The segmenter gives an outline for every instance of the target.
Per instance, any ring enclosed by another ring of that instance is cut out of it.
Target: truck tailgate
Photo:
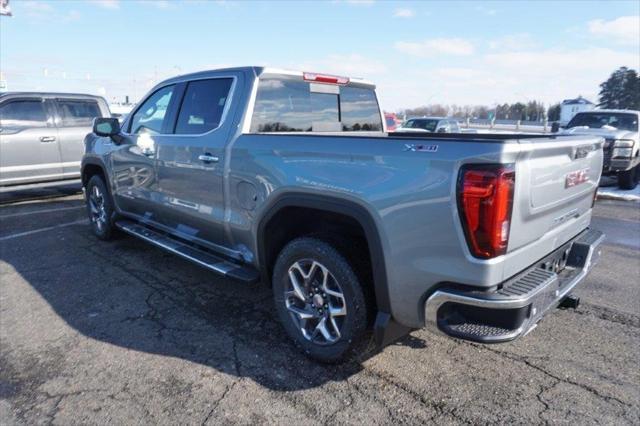
[[[513,252],[541,239],[556,239],[552,246],[559,246],[583,230],[589,223],[594,194],[597,189],[602,169],[602,138],[589,136],[575,137],[565,137],[561,136],[541,139],[520,139],[521,152],[516,163],[516,180],[508,252]]]

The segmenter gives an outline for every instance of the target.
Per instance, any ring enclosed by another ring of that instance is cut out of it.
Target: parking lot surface
[[[576,293],[583,300],[578,310],[557,310],[549,314],[534,331],[521,340],[506,344],[486,346],[441,337],[419,329],[382,352],[358,361],[336,366],[319,365],[301,356],[291,344],[275,317],[270,290],[260,285],[249,286],[220,278],[194,265],[128,236],[102,243],[90,234],[80,194],[69,193],[3,196],[0,215],[0,424],[162,424],[273,423],[306,424],[361,423],[367,424],[482,423],[517,423],[640,424],[640,203],[598,200],[593,225],[608,234],[600,263]]]

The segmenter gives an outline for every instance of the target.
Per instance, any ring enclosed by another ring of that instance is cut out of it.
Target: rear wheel
[[[322,362],[338,362],[358,353],[366,342],[367,304],[357,275],[347,260],[330,243],[314,238],[299,238],[286,245],[279,255],[274,268],[273,281],[274,300],[279,317],[286,331],[296,344],[307,355]]]
[[[95,174],[89,181],[86,187],[86,204],[92,230],[97,237],[103,240],[110,240],[115,230],[112,223],[113,211],[114,213],[113,204],[110,195],[102,178]]]
[[[640,165],[636,165],[636,166],[629,170],[622,172],[618,172],[618,185],[621,189],[630,190],[635,189],[638,184],[640,172]]]

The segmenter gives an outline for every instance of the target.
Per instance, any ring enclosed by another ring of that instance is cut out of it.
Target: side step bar
[[[168,251],[224,276],[248,283],[256,283],[259,279],[259,274],[257,270],[251,267],[235,263],[186,243],[139,223],[127,220],[119,220],[115,224],[118,228],[127,233]]]

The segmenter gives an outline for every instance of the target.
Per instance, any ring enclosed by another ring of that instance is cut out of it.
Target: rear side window
[[[382,121],[374,90],[365,88],[342,86],[330,86],[332,90],[317,90],[320,85],[316,85],[316,90],[312,91],[310,83],[301,80],[282,78],[266,78],[260,80],[250,130],[252,132],[291,132],[354,131],[382,131]]]
[[[91,125],[93,118],[102,116],[100,109],[97,102],[92,100],[74,100],[58,99],[57,102],[61,117],[61,124],[66,127],[75,126],[86,126]]]
[[[205,133],[219,127],[233,80],[230,78],[203,80],[189,82],[185,91],[177,121],[175,131],[176,134],[200,134]]]
[[[342,87],[340,91],[341,120],[344,131],[382,131],[382,125],[378,103],[373,90],[369,89],[354,87]]]
[[[18,128],[47,127],[47,115],[44,104],[41,99],[34,99],[32,100],[22,100],[8,101],[0,106],[0,128]]]
[[[132,117],[130,131],[133,134],[149,133],[150,134],[158,134],[162,133],[165,121],[168,106],[174,90],[174,85],[161,88],[149,96]]]

